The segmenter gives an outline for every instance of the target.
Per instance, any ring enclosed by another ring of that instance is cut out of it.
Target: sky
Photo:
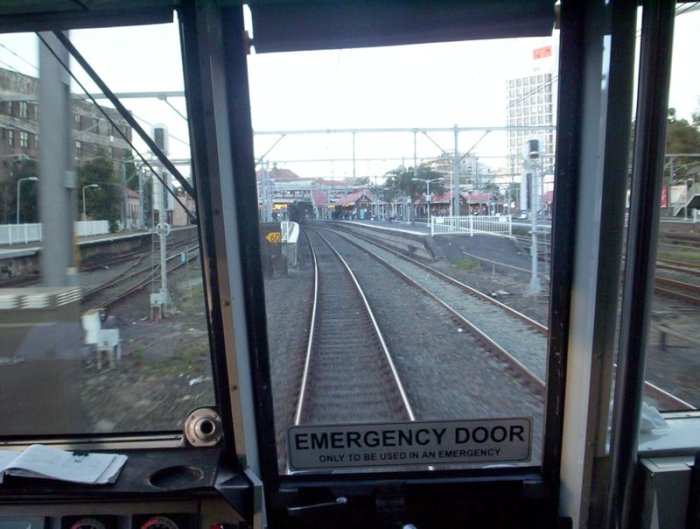
[[[529,73],[534,65],[532,50],[553,43],[551,38],[530,38],[348,50],[250,55],[249,66],[254,131],[359,128],[493,127],[505,125],[505,80]],[[183,91],[183,82],[177,24],[155,26],[72,31],[70,38],[114,92]],[[256,154],[258,158],[271,148],[266,160],[295,171],[302,177],[328,176],[343,177],[354,174],[351,162],[295,162],[291,160],[341,159],[353,157],[352,135],[322,135],[286,137],[273,147],[279,136],[256,135]],[[696,54],[700,47],[700,9],[677,17],[670,104],[676,108],[680,117],[688,119],[700,108],[700,90]],[[375,177],[402,163],[413,164],[413,133],[389,134],[358,133],[355,137],[355,175]],[[179,114],[186,114],[183,98],[169,98],[168,103],[153,98],[141,100],[127,99],[123,101],[149,132],[153,124],[164,124],[170,132],[170,157],[177,159],[189,159],[187,125]],[[37,50],[34,35],[0,35],[0,66],[37,76]],[[482,163],[495,167],[504,165],[505,133],[490,132],[482,140],[483,130],[460,134],[458,148],[463,152],[471,147]],[[416,146],[419,159],[428,159],[455,149],[452,133],[430,133],[430,138],[418,134]],[[89,91],[97,92],[91,82],[87,82]],[[385,161],[368,161],[364,158],[381,158]]]

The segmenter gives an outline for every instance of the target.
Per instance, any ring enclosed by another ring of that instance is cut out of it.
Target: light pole
[[[86,216],[86,205],[85,192],[86,188],[96,188],[100,186],[97,184],[89,184],[82,187],[83,210],[83,220],[85,221],[87,217]]]
[[[21,182],[26,181],[39,181],[39,177],[34,176],[27,177],[21,178],[17,180],[17,191],[16,210],[17,208],[16,215],[16,224],[20,224],[20,213],[21,209],[20,204],[21,193],[20,195]]]
[[[423,179],[414,177],[411,181],[420,181],[426,183],[426,199],[428,203],[427,222],[429,226],[431,223],[431,203],[430,184],[436,182],[440,181],[444,178],[440,177],[432,179]]]

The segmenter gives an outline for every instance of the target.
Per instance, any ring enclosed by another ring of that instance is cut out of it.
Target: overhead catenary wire
[[[23,57],[18,54],[10,48],[4,44],[0,42],[0,47],[6,50],[11,54],[20,60],[28,65],[36,71],[38,72],[39,68],[35,65],[28,61]],[[17,70],[11,67],[14,71],[18,71]],[[3,63],[6,64],[8,63]]]

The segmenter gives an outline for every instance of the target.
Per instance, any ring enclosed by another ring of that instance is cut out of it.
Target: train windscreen
[[[215,405],[195,206],[191,191],[190,152],[177,24],[71,31],[70,42],[129,111],[129,115],[171,162],[165,165],[99,87],[52,33],[0,35],[0,194],[0,431],[3,436],[28,437],[179,432],[192,409]]]
[[[538,466],[542,460],[551,251],[558,40],[552,37],[251,55],[249,61],[261,245],[279,473],[335,472]]]

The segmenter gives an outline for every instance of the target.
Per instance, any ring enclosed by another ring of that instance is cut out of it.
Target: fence
[[[0,225],[0,244],[20,244],[34,242],[40,242],[42,239],[42,226],[39,222],[35,224],[10,224]],[[103,221],[83,221],[75,222],[74,228],[76,236],[80,237],[105,234],[109,233],[109,221],[101,220]]]
[[[97,221],[81,221],[75,222],[75,235],[79,237],[99,235],[109,233],[109,221],[103,220],[99,220]]]
[[[39,241],[41,241],[42,235],[42,225],[37,223],[38,224],[10,224],[0,225],[0,244],[18,244]]]
[[[476,233],[481,234],[512,235],[512,223],[510,215],[504,216],[475,216],[454,217],[432,217],[430,227],[431,235],[463,234],[472,236]]]

